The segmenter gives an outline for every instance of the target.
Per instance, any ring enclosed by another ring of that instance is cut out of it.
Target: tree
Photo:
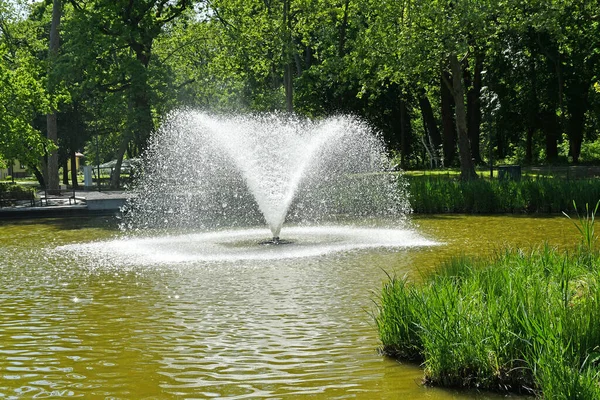
[[[55,85],[51,71],[58,55],[60,44],[59,28],[62,10],[61,0],[53,0],[51,24],[50,30],[48,52],[49,76],[48,81],[48,92],[52,94]],[[58,153],[57,149],[50,149],[47,155],[47,163],[44,171],[45,175],[46,187],[49,193],[59,193],[58,162]],[[57,113],[56,109],[51,109],[47,116],[47,137],[53,144],[58,145],[58,136]]]
[[[158,115],[163,115],[175,108],[184,106],[223,111],[240,110],[249,105],[246,74],[241,73],[237,58],[232,56],[227,29],[218,18],[210,16],[212,12],[199,6],[194,10],[189,10],[180,17],[170,23],[168,28],[155,41],[153,48],[155,62],[152,64],[160,92],[158,93],[162,101],[156,104]]]
[[[502,13],[498,13],[500,30],[494,45],[488,52],[490,59],[488,66],[488,82],[499,95],[501,107],[498,117],[504,143],[498,142],[498,150],[502,157],[509,143],[517,144],[523,141],[525,148],[524,162],[532,162],[538,159],[536,152],[542,154],[545,161],[553,163],[559,160],[558,144],[562,139],[563,134],[567,134],[569,139],[569,156],[577,163],[585,132],[586,120],[589,116],[591,89],[600,60],[596,50],[600,44],[600,34],[596,7],[592,3],[551,1],[547,2],[522,2],[512,1],[507,3]],[[588,132],[588,136],[595,136],[593,132]]]
[[[366,59],[370,60],[368,67],[377,70],[380,80],[385,78],[395,82],[407,82],[409,86],[434,85],[438,81],[440,64],[444,69],[442,76],[445,84],[454,101],[455,119],[458,137],[461,172],[462,179],[476,178],[470,146],[479,146],[478,138],[469,138],[468,115],[465,105],[467,93],[471,93],[472,114],[478,112],[477,106],[478,94],[477,88],[470,89],[463,80],[465,70],[468,66],[467,59],[473,55],[470,49],[493,38],[494,28],[493,12],[490,12],[491,3],[485,1],[474,3],[462,0],[435,2],[421,0],[385,1],[363,0],[363,9],[369,10],[363,50]],[[475,124],[479,121],[476,115],[471,115],[472,120]],[[478,61],[473,63],[480,70],[482,64]],[[445,112],[449,111],[446,100],[443,104]],[[471,131],[479,133],[474,126]]]
[[[146,147],[146,142],[155,125],[153,111],[150,67],[152,59],[154,42],[162,33],[165,27],[184,13],[192,4],[191,0],[164,1],[160,0],[130,1],[96,0],[92,1],[70,0],[75,10],[75,17],[79,18],[102,34],[110,38],[119,52],[122,80],[119,84],[125,93],[127,102],[127,122],[122,135],[122,140],[116,154],[117,164],[110,185],[117,187],[120,181],[120,169],[123,158],[128,149],[136,156]],[[122,51],[127,49],[132,57],[127,57],[128,53]]]
[[[456,122],[458,136],[459,158],[460,156],[461,178],[465,180],[473,179],[476,175],[474,168],[471,150],[471,144],[469,139],[467,121],[467,114],[465,109],[464,98],[465,94],[464,89],[464,85],[462,81],[462,68],[456,52],[452,52],[449,57],[450,66],[452,75],[452,82],[451,90],[454,98]]]
[[[291,112],[294,108],[293,87],[298,65],[294,65],[296,49],[297,32],[295,32],[295,23],[300,11],[296,9],[296,3],[291,0],[257,1],[229,0],[218,0],[211,3],[211,10],[223,33],[227,39],[223,43],[225,52],[231,58],[228,62],[230,70],[241,77],[245,83],[244,96],[247,108],[263,110],[285,109]]]
[[[441,159],[444,166],[457,165],[456,148],[463,179],[475,178],[474,164],[483,160],[482,145],[488,145],[488,158],[531,162],[559,160],[565,153],[567,139],[570,158],[576,163],[586,142],[596,140],[600,123],[600,94],[591,88],[598,80],[600,31],[596,9],[588,2],[479,1],[371,0],[214,0],[210,2],[187,0],[117,0],[55,0],[35,3],[28,19],[8,18],[0,12],[2,71],[11,81],[0,92],[22,100],[9,103],[9,112],[0,117],[13,122],[18,115],[37,137],[53,130],[39,116],[55,110],[63,161],[84,147],[98,154],[98,162],[139,156],[150,133],[168,111],[185,105],[216,110],[288,110],[317,118],[336,113],[351,113],[363,117],[380,130],[391,152],[398,154],[405,169]],[[48,32],[53,30],[51,13],[62,2],[61,41],[59,53],[46,52]],[[21,145],[7,129],[1,134],[17,147]],[[43,95],[30,87],[30,78],[41,84]],[[22,82],[11,75],[21,68]],[[42,139],[40,147],[54,148],[51,143]],[[113,185],[120,183],[118,174],[113,177]],[[38,98],[27,99],[26,91]]]
[[[45,82],[46,74],[43,65],[37,57],[47,46],[40,38],[39,30],[40,26],[28,20],[21,18],[9,2],[0,1],[0,69],[0,157],[4,159],[17,159],[24,164],[35,174],[41,185],[45,184],[40,166],[40,162],[46,153],[55,149],[55,144],[45,139],[39,130],[34,125],[35,116],[47,113],[55,103],[47,94]]]
[[[600,17],[597,4],[585,1],[577,1],[573,2],[561,3],[562,7],[559,17],[561,30],[558,39],[560,56],[556,63],[560,63],[561,74],[564,80],[564,94],[566,121],[566,129],[569,139],[569,155],[574,163],[579,162],[584,135],[586,115],[590,107],[590,96],[593,86],[597,79],[600,66]]]

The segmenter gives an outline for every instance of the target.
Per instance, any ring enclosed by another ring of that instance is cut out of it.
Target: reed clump
[[[384,354],[422,363],[426,383],[450,387],[470,387],[505,392],[528,393],[550,399],[600,399],[600,254],[583,234],[582,244],[572,251],[560,251],[547,245],[533,251],[507,250],[490,259],[454,258],[417,283],[405,278],[391,278],[382,289],[376,320]],[[589,217],[574,222],[580,227],[583,220],[593,224]]]
[[[409,196],[412,209],[417,213],[467,213],[471,214],[514,213],[559,213],[570,208],[574,199],[579,204],[593,204],[600,196],[600,180],[594,179],[570,180],[550,177],[524,178],[518,181],[510,180],[486,179],[479,179],[471,181],[463,181],[450,177],[431,175],[429,176],[406,176],[409,183]]]

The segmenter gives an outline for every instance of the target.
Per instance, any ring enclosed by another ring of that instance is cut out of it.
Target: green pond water
[[[501,397],[486,393],[450,391],[421,386],[422,371],[417,365],[404,364],[379,355],[377,334],[370,313],[386,273],[419,275],[450,256],[490,254],[508,245],[529,249],[546,241],[552,245],[570,247],[577,243],[577,231],[565,217],[459,216],[413,217],[414,229],[440,245],[397,249],[360,249],[293,258],[211,259],[182,262],[149,262],[138,252],[125,260],[113,256],[113,248],[125,252],[136,243],[117,238],[116,221],[110,218],[55,220],[25,220],[0,222],[0,398],[63,398],[67,397],[125,399],[241,398],[474,399],[493,399]],[[185,238],[171,245],[182,254],[193,254],[196,243]],[[160,243],[150,242],[144,251],[156,250],[156,258],[161,254]]]

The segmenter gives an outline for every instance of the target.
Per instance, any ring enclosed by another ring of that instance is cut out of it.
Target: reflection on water
[[[563,218],[461,217],[417,218],[419,232],[446,245],[405,249],[363,249],[304,258],[284,259],[145,264],[117,265],[97,256],[54,250],[67,244],[111,239],[113,223],[102,219],[61,221],[50,220],[5,222],[0,225],[0,397],[13,398],[51,397],[116,398],[291,398],[415,398],[439,399],[494,398],[480,393],[459,393],[421,387],[419,383],[422,372],[417,366],[403,365],[377,354],[377,335],[371,319],[372,301],[387,273],[401,274],[428,269],[441,259],[457,253],[473,254],[490,251],[512,242],[524,247],[547,240],[552,244],[572,244],[577,239],[573,227]]]

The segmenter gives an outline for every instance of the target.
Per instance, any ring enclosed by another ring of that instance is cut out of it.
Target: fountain
[[[285,221],[305,225],[336,219],[393,219],[396,227],[410,209],[402,186],[397,175],[383,173],[389,166],[382,142],[369,126],[356,118],[343,116],[314,121],[277,113],[271,114],[222,117],[194,111],[173,113],[154,137],[145,158],[144,175],[135,189],[126,220],[127,228],[186,228],[215,229],[265,224],[270,228],[273,243],[283,243],[279,238]]]
[[[390,173],[390,160],[386,157],[382,140],[366,123],[354,117],[338,116],[316,121],[281,113],[223,116],[188,110],[172,113],[153,136],[143,161],[143,168],[124,210],[121,227],[125,235],[113,241],[86,245],[91,252],[101,252],[107,257],[121,257],[115,263],[151,263],[296,258],[367,248],[396,248],[431,245],[432,243],[408,228],[406,217],[409,211],[405,184],[398,172]]]

